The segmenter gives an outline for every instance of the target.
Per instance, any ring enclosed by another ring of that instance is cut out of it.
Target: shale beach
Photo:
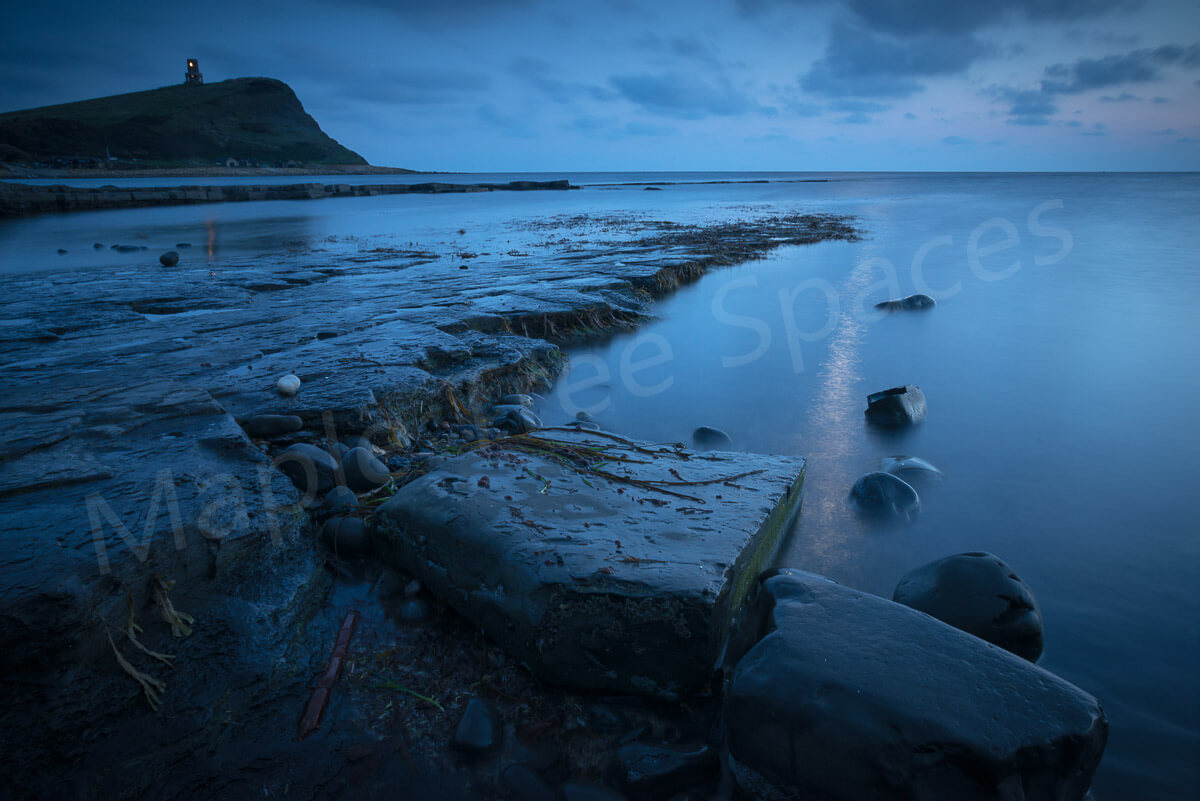
[[[530,191],[333,193],[324,198],[57,212],[0,220],[4,443],[0,508],[6,539],[2,592],[6,767],[17,795],[102,797],[280,794],[386,796],[400,783],[422,798],[665,798],[693,790],[713,797],[1002,798],[1020,786],[1025,798],[1186,798],[1196,746],[1196,553],[1180,482],[1198,434],[1186,421],[1197,377],[1161,355],[1163,338],[1196,351],[1196,176],[825,174],[437,175],[461,187],[525,182]],[[428,176],[370,176],[355,183],[429,183]]]

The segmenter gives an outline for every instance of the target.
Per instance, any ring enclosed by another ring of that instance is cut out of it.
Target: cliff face
[[[0,114],[0,160],[46,161],[58,158],[103,158],[107,153],[123,161],[135,159],[160,165],[207,165],[230,158],[263,162],[294,161],[310,164],[367,164],[364,158],[330,138],[307,113],[291,88],[281,81],[265,78],[242,78],[204,85],[175,85],[152,90],[59,105]]]

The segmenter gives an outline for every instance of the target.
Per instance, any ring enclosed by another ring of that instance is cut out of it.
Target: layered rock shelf
[[[434,194],[503,191],[565,190],[573,188],[566,179],[547,181],[515,181],[504,183],[479,183],[473,184],[438,182],[379,184],[338,184],[304,183],[280,185],[224,185],[169,187],[115,187],[82,188],[63,185],[34,185],[0,182],[0,217],[8,217],[58,212],[231,202],[302,200],[399,194]]]

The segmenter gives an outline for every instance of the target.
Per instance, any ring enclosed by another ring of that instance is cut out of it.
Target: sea
[[[94,270],[129,261],[109,243],[145,244],[151,254],[188,241],[202,259],[282,258],[453,241],[466,250],[509,245],[517,250],[572,216],[708,223],[800,211],[851,215],[862,239],[779,248],[762,259],[714,271],[655,303],[651,320],[637,329],[569,347],[569,366],[538,407],[546,424],[564,423],[585,410],[608,430],[647,440],[688,442],[697,425],[720,427],[740,450],[801,455],[809,460],[801,517],[779,562],[889,598],[904,573],[948,554],[983,550],[1000,556],[1034,590],[1044,619],[1046,645],[1039,664],[1098,697],[1110,719],[1110,739],[1092,790],[1095,801],[1193,801],[1200,796],[1200,523],[1200,337],[1200,175],[1180,173],[524,173],[506,174],[328,177],[71,180],[72,185],[283,183],[496,182],[566,178],[580,188],[567,192],[507,192],[224,204],[78,213],[0,221],[0,274]],[[938,466],[945,478],[921,488],[921,511],[913,523],[861,517],[847,498],[855,479],[897,453],[918,456]],[[929,402],[925,423],[897,435],[871,429],[862,416],[868,393],[903,384],[919,385]],[[882,313],[874,303],[919,292],[935,297],[938,306],[925,312]]]

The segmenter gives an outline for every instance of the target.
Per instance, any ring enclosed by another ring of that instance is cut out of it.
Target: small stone
[[[522,406],[530,408],[534,405],[534,400],[529,394],[514,393],[503,396],[498,402],[498,405],[511,405]]]
[[[472,424],[458,425],[454,427],[455,432],[463,439],[469,442],[481,439],[483,438],[478,427]]]
[[[911,483],[914,479],[918,480],[931,479],[939,479],[943,477],[942,471],[926,460],[913,456],[896,455],[881,459],[879,467],[880,471],[896,475]]]
[[[913,384],[881,391],[868,396],[868,408],[864,411],[868,421],[878,426],[890,428],[900,428],[922,422],[926,414],[926,400],[921,390]]]
[[[344,486],[337,486],[328,492],[324,497],[322,505],[324,509],[331,511],[345,511],[351,509],[358,508],[360,504],[357,497],[353,491]]]
[[[987,552],[970,552],[940,559],[917,568],[905,575],[896,587],[893,600],[930,615],[952,626],[989,642],[1032,662],[1036,662],[1044,648],[1044,628],[1039,606],[1032,591],[1002,559]]]
[[[507,419],[511,421],[518,433],[526,434],[542,427],[542,422],[533,412],[522,406],[518,406],[515,411],[508,412]]]
[[[732,450],[732,441],[728,434],[718,429],[707,426],[699,426],[693,433],[693,443],[696,448],[703,451],[714,450]]]
[[[386,466],[368,450],[362,447],[356,447],[349,450],[342,458],[342,462],[346,483],[353,490],[363,492],[375,489],[387,483],[390,479],[390,473]]]
[[[311,499],[330,491],[334,487],[337,463],[328,452],[316,446],[305,443],[298,443],[284,450],[275,461],[277,466],[290,478],[298,489]]]
[[[115,248],[118,252],[123,253],[139,252],[141,248],[137,246],[123,245],[116,245]]]
[[[406,598],[413,598],[419,596],[423,589],[420,581],[416,579],[412,579],[405,586],[403,591]]]
[[[277,380],[277,390],[280,395],[287,397],[294,396],[299,390],[301,383],[300,378],[293,374],[286,374]]]
[[[664,798],[684,791],[700,783],[717,768],[717,754],[706,746],[659,745],[644,743],[630,743],[619,748],[613,767],[613,777],[619,788],[631,798],[640,799]]]
[[[576,413],[575,418],[576,421],[587,422],[593,421],[593,417],[587,412],[581,410]]]
[[[183,249],[192,247],[192,244],[187,242],[176,243],[175,248],[178,249]]]
[[[303,428],[303,421],[298,416],[288,415],[260,414],[252,417],[242,425],[248,436],[258,439],[265,439],[299,431]]]
[[[471,698],[457,727],[453,739],[453,746],[463,752],[475,756],[486,754],[497,746],[499,729],[492,710],[480,699]]]
[[[335,331],[318,331],[316,335],[318,340],[324,340],[328,339],[335,338],[340,335]]]
[[[93,244],[93,249],[98,250],[103,249],[104,245],[98,242]]]
[[[852,487],[850,497],[863,511],[875,514],[889,514],[910,521],[915,519],[920,509],[920,501],[916,490],[903,480],[889,473],[873,472],[860,477]]]
[[[321,540],[337,557],[353,559],[366,555],[371,549],[370,536],[362,520],[355,517],[335,517],[325,522],[321,530]]]
[[[523,764],[517,763],[506,767],[500,775],[503,783],[518,801],[556,801],[555,793],[531,768]]]
[[[159,258],[160,263],[164,266],[169,267],[175,266],[179,261],[180,257],[178,252],[174,251],[167,251],[160,255]]]
[[[68,253],[68,250],[61,248],[60,247],[57,251],[58,254],[61,255]]]

